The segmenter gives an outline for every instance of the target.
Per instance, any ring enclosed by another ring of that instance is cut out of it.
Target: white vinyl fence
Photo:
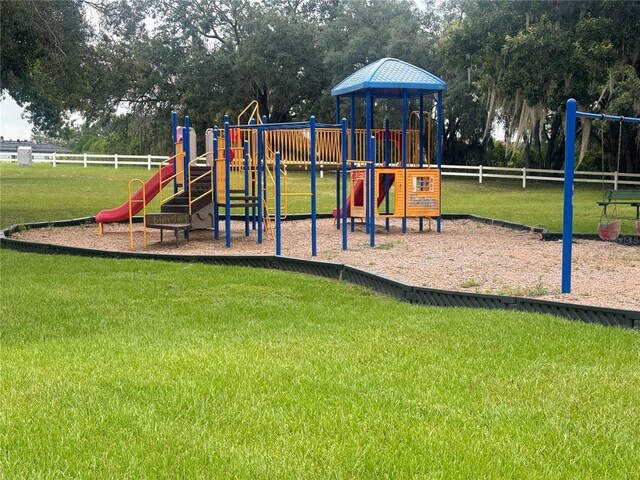
[[[492,178],[520,180],[524,189],[529,181],[564,182],[564,170],[554,170],[500,167],[444,165],[442,167],[443,177],[465,177],[478,179],[478,183],[483,183],[483,180]],[[86,167],[90,165],[108,165],[116,167],[122,166],[144,166],[150,170],[169,158],[163,156],[141,155],[125,155],[67,154],[55,153],[49,154],[33,153],[33,163],[51,163],[54,167],[59,164],[80,164]],[[622,185],[640,186],[640,174],[632,174],[613,172],[605,172],[604,177],[607,187],[616,189]],[[593,183],[602,184],[603,172],[575,171],[575,183]],[[17,162],[17,154],[2,152],[0,156],[0,162]]]
[[[164,156],[142,155],[124,155],[114,154],[110,155],[92,154],[42,153],[33,153],[33,163],[50,163],[54,167],[59,164],[78,164],[86,167],[89,165],[109,165],[117,168],[120,166],[146,166],[148,170],[159,165],[169,157]],[[17,161],[17,153],[0,152],[0,162],[13,162]]]
[[[564,170],[553,170],[526,168],[492,167],[480,165],[474,166],[442,165],[443,176],[477,178],[480,184],[485,179],[491,178],[512,179],[521,180],[523,189],[527,187],[527,181],[539,181],[564,182]],[[601,184],[604,176],[604,183],[616,189],[621,185],[629,185],[640,186],[640,174],[633,174],[614,172],[605,172],[575,171],[574,175],[576,183],[596,183]]]

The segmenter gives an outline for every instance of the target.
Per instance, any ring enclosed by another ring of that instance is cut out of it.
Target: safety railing
[[[207,152],[195,158],[189,162],[187,176],[189,188],[188,191],[188,199],[189,215],[192,215],[192,207],[196,202],[209,195],[211,195],[211,201],[213,202],[214,183],[213,166],[209,166],[210,168],[205,172],[192,179],[191,170],[193,166],[197,166],[197,161],[204,160],[206,163],[208,156],[213,152]],[[211,188],[206,191],[195,198],[192,197],[193,187],[195,184],[209,175]]]
[[[127,155],[69,154],[54,153],[50,154],[33,154],[34,163],[50,163],[54,166],[61,164],[80,164],[86,167],[90,165],[111,165],[117,168],[121,166],[145,166],[149,169],[160,165],[167,158],[162,156],[142,155]],[[275,151],[281,151],[283,165],[308,167],[310,163],[310,131],[306,130],[277,130],[265,132],[265,144],[269,158],[275,158]],[[341,159],[341,129],[317,129],[317,164],[322,168],[339,166]],[[249,141],[251,158],[257,158],[256,146],[257,133],[255,129],[235,129],[230,148],[234,151],[234,160],[238,158],[237,151],[241,151],[244,139]],[[395,165],[400,162],[401,142],[401,130],[390,130],[389,134],[393,146],[390,150],[390,163]],[[355,129],[355,145],[356,158],[365,158],[366,129]],[[407,158],[415,158],[419,149],[419,130],[408,130],[408,147]],[[249,112],[249,118],[255,118],[257,123],[261,123],[256,104],[252,102],[238,117],[240,122],[244,114]],[[0,161],[17,161],[17,153],[0,153]],[[384,161],[385,153],[380,141],[376,156],[378,162]],[[385,138],[385,129],[373,129],[372,134],[381,139]],[[352,151],[352,137],[349,130],[348,137],[348,152]],[[218,158],[224,158],[224,144],[219,149]]]
[[[265,144],[269,158],[274,158],[276,150],[281,153],[282,164],[286,166],[300,166],[306,168],[310,165],[310,129],[301,130],[273,130],[265,132]],[[317,138],[316,149],[317,165],[321,168],[334,168],[340,165],[341,159],[341,130],[337,128],[323,128],[316,131]],[[400,130],[389,130],[390,147],[387,152],[383,141],[388,133],[383,129],[372,129],[371,134],[382,140],[377,142],[376,157],[376,162],[381,163],[385,161],[387,153],[389,157],[389,165],[396,165],[402,161],[402,136]],[[355,129],[355,146],[352,150],[352,136],[348,130],[347,147],[349,153],[354,152],[356,158],[365,158],[366,134],[366,129]],[[419,146],[419,130],[407,130],[407,159],[418,158]]]
[[[182,152],[175,155],[171,156],[167,158],[162,162],[158,164],[159,188],[159,192],[158,192],[160,205],[161,205],[169,201],[173,198],[180,194],[183,191],[181,190],[174,192],[174,194],[167,198],[163,198],[163,191],[165,186],[169,184],[172,180],[177,179],[184,172],[178,171],[169,177],[163,178],[162,173],[163,168],[169,165],[172,160],[179,162],[183,159],[185,154]]]

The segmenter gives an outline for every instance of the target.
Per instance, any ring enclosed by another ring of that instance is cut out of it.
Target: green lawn
[[[13,164],[0,164],[0,225],[5,226],[20,222],[56,220],[95,215],[101,209],[115,207],[126,201],[128,182],[133,178],[147,179],[154,173],[138,167],[122,167],[118,169],[104,166],[92,166],[85,168],[75,165],[58,166],[54,168],[46,164],[37,164],[30,168],[20,168]],[[519,181],[489,180],[482,184],[472,180],[453,179],[445,177],[443,181],[443,213],[469,213],[536,226],[542,226],[554,231],[562,231],[562,186],[558,184],[530,182],[528,188],[522,190]],[[600,185],[577,184],[575,193],[574,232],[596,233],[601,209],[595,204],[602,196]],[[335,174],[329,171],[323,179],[318,178],[318,212],[331,212],[335,205]],[[288,178],[288,188],[290,192],[302,193],[310,192],[310,179],[308,173],[290,172]],[[310,198],[303,196],[292,196],[289,200],[289,213],[310,212]],[[623,233],[633,233],[635,209],[622,205],[617,211],[623,216]],[[159,209],[157,198],[150,206],[151,211]]]
[[[427,308],[407,305],[343,283],[283,272],[151,261],[98,259],[18,253],[0,250],[0,478],[574,478],[638,478],[640,411],[636,406],[640,389],[640,332],[570,322],[549,316],[507,311]],[[1,225],[87,216],[122,203],[131,177],[149,178],[144,169],[37,165],[30,169],[0,164]],[[497,181],[479,187],[472,182],[446,181],[445,211],[474,213],[536,224],[557,221],[553,214],[536,212],[536,207],[558,196],[558,188],[545,187],[523,190]],[[320,183],[321,211],[332,208],[333,176]],[[308,175],[292,174],[292,191],[308,191]],[[308,211],[308,198],[297,197],[296,211]]]
[[[478,310],[426,308],[408,305],[333,281],[280,272],[190,264],[35,255],[2,250],[0,325],[0,478],[16,478],[637,478],[640,453],[640,410],[636,408],[640,383],[640,332],[600,327],[532,314]]]

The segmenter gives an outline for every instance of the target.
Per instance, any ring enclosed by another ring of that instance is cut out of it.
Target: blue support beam
[[[256,193],[258,198],[257,221],[257,240],[258,244],[263,244],[263,194],[262,181],[263,177],[262,174],[264,151],[264,132],[258,129],[257,136],[257,154],[256,169],[257,191]]]
[[[407,154],[407,145],[408,147],[407,137],[408,104],[408,94],[407,90],[404,90],[402,100],[402,165],[404,172],[405,181],[403,181],[405,202],[404,203],[404,208],[402,220],[402,234],[406,233],[407,229],[407,220],[406,213],[407,215],[406,207],[407,203],[406,198],[408,190],[408,186],[406,184]]]
[[[390,122],[387,117],[385,120],[385,138],[384,142],[385,160],[384,166],[387,168],[390,166],[390,155],[391,151],[390,138]],[[389,215],[390,211],[390,200],[389,191],[391,186],[389,176],[387,173],[385,176],[385,214]],[[390,221],[388,217],[385,220],[385,228],[388,233],[390,229]]]
[[[565,133],[566,131],[565,151],[563,209],[562,266],[562,280],[561,289],[562,293],[571,293],[572,245],[573,202],[574,182],[575,144],[576,118],[577,105],[575,99],[572,98],[567,101],[566,124]]]
[[[419,159],[419,163],[421,169],[424,165],[424,94],[420,92],[419,101]],[[422,232],[424,228],[424,221],[423,217],[420,217],[419,222],[419,231]]]
[[[277,256],[281,256],[281,192],[280,177],[281,155],[279,151],[275,155],[275,168],[276,172],[275,179],[275,229],[276,251]]]
[[[230,133],[229,122],[227,121],[224,125],[225,153],[225,231],[226,247],[231,248],[231,225],[230,188]]]
[[[251,196],[257,196],[256,189],[256,179],[255,175],[256,171],[253,164],[251,166],[252,170],[251,181]],[[256,230],[257,226],[256,212],[256,208],[255,206],[251,208],[252,230]],[[255,125],[256,122],[254,118],[251,118],[250,125]],[[254,164],[256,161],[256,159],[253,159]],[[257,131],[256,134],[257,136]]]
[[[442,91],[439,91],[437,97],[437,113],[438,117],[437,124],[437,167],[439,171],[440,189],[440,195],[439,204],[441,210],[442,181],[442,151],[443,129],[443,96]],[[441,214],[437,218],[437,232],[440,233],[441,231]]]
[[[347,251],[347,161],[348,157],[347,152],[347,124],[346,119],[343,118],[342,123],[342,163],[341,167],[342,183],[342,207],[341,214],[343,223],[342,234],[342,249]]]
[[[369,212],[370,214],[370,246],[375,247],[375,219],[377,207],[376,185],[375,176],[376,152],[376,142],[374,136],[370,136],[369,144],[370,160],[370,186],[371,194],[370,196],[371,200]]]
[[[365,158],[367,161],[371,161],[370,144],[369,139],[371,135],[372,125],[371,121],[372,119],[372,99],[371,90],[366,90],[365,125],[366,132],[365,137]],[[370,230],[370,215],[369,211],[371,203],[368,200],[368,195],[371,191],[372,186],[368,181],[364,182],[366,187],[363,191],[363,199],[365,202],[365,232],[368,234]],[[369,171],[365,167],[365,172]],[[365,178],[367,178],[367,174],[365,173]]]
[[[316,121],[314,116],[311,116],[310,121],[310,151],[311,157],[310,161],[311,165],[310,167],[311,181],[311,224],[312,246],[312,256],[317,256],[317,222],[316,217],[317,213],[316,210],[317,204],[316,177]]]
[[[249,144],[246,139],[243,143],[244,171],[244,188],[245,204],[248,203],[249,191],[249,175],[250,165]],[[245,206],[245,236],[248,237],[250,229],[250,212],[249,207]]]

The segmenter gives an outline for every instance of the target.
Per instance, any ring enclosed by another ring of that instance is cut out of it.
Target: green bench
[[[623,189],[619,190],[607,190],[604,196],[604,200],[596,203],[604,208],[603,212],[606,216],[606,210],[609,205],[618,205],[620,204],[629,205],[636,208],[636,220],[640,219],[640,189]]]
[[[161,238],[160,239],[161,243],[163,240],[163,230],[173,230],[174,232],[176,243],[178,240],[178,232],[182,230],[189,230],[191,227],[188,214],[176,213],[153,213],[151,214],[146,214],[145,218],[146,222],[146,228],[159,229]]]

